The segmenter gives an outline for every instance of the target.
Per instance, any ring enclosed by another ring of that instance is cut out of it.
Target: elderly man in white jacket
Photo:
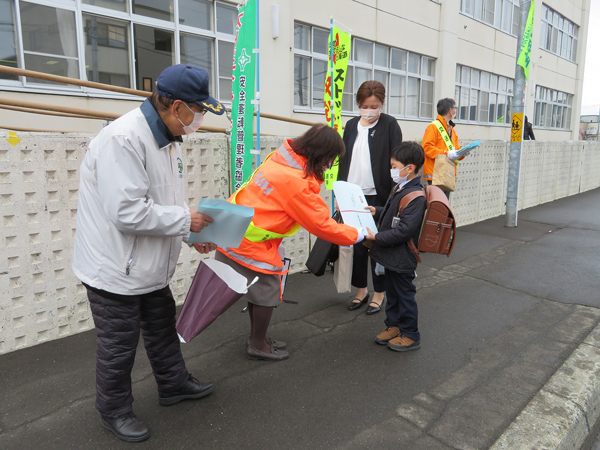
[[[169,286],[182,244],[191,232],[199,232],[212,222],[211,218],[188,208],[184,201],[183,165],[180,146],[182,135],[196,132],[207,110],[220,116],[224,111],[223,106],[208,94],[209,74],[203,69],[181,64],[166,68],[157,79],[156,90],[140,107],[126,114],[103,129],[91,142],[80,169],[80,181],[77,228],[73,259],[73,271],[86,287],[97,332],[97,353],[96,374],[97,396],[96,407],[101,416],[101,425],[123,440],[135,442],[149,438],[149,430],[134,414],[132,408],[131,372],[141,329],[144,343],[158,387],[160,405],[172,405],[183,400],[203,397],[213,390],[212,383],[202,384],[187,372],[175,327],[175,303]],[[214,244],[195,244],[196,249],[203,254],[215,249]]]

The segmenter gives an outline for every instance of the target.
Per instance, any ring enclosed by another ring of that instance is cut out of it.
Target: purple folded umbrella
[[[245,294],[253,283],[257,281],[258,276],[248,286],[248,280],[226,264],[213,260],[201,260],[187,295],[182,309],[176,323],[176,328],[181,342],[189,342],[212,323],[216,318],[224,312]]]

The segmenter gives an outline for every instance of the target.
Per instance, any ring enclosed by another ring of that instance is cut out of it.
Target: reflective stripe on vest
[[[244,236],[247,239],[252,242],[262,242],[267,240],[283,238],[291,236],[298,232],[301,227],[300,223],[295,223],[287,232],[282,234],[271,231],[255,226],[253,221],[251,221]],[[237,195],[254,177],[260,168],[275,152],[275,151],[268,155],[260,166],[256,168],[249,178],[241,185],[239,189],[234,192],[231,199],[231,203],[236,204],[236,199]],[[302,170],[302,168],[293,158],[283,144],[279,150],[282,155],[290,167]]]
[[[450,151],[454,150],[454,148],[451,139],[446,130],[440,121],[436,119],[431,123],[435,126],[436,126],[442,137],[446,146],[448,151]],[[459,164],[459,160],[457,160],[453,162],[457,165]]]
[[[267,270],[273,272],[283,273],[283,267],[279,267],[260,261],[255,260],[238,254],[228,248],[222,248],[221,250],[231,256],[231,258],[235,260],[240,263],[255,267],[258,269]]]

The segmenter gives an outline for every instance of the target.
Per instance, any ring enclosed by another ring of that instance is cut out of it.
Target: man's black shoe
[[[159,403],[163,406],[168,406],[173,405],[187,399],[197,399],[205,396],[211,393],[214,387],[212,383],[202,384],[190,374],[182,388],[176,391],[168,393],[159,393]]]
[[[116,417],[111,417],[101,416],[101,425],[108,430],[115,434],[121,440],[129,442],[138,442],[146,440],[150,435],[149,429],[137,418],[133,412]]]

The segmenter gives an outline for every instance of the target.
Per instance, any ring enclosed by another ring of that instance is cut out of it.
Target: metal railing
[[[55,105],[11,99],[0,97],[0,108],[34,114],[43,114],[69,118],[77,118],[103,120],[113,120],[121,116],[119,114],[79,108],[74,108],[64,105]],[[150,96],[151,92],[72,78],[23,69],[0,65],[0,72],[21,77],[29,77],[47,81],[113,92],[145,98]],[[312,126],[317,123],[261,112],[261,118],[286,122],[301,125]],[[199,131],[223,133],[229,132],[230,127],[216,127],[203,125]],[[43,131],[27,128],[22,128],[16,131]],[[0,128],[16,130],[16,127],[6,127],[0,124]],[[47,131],[60,131],[58,130],[43,130]]]

